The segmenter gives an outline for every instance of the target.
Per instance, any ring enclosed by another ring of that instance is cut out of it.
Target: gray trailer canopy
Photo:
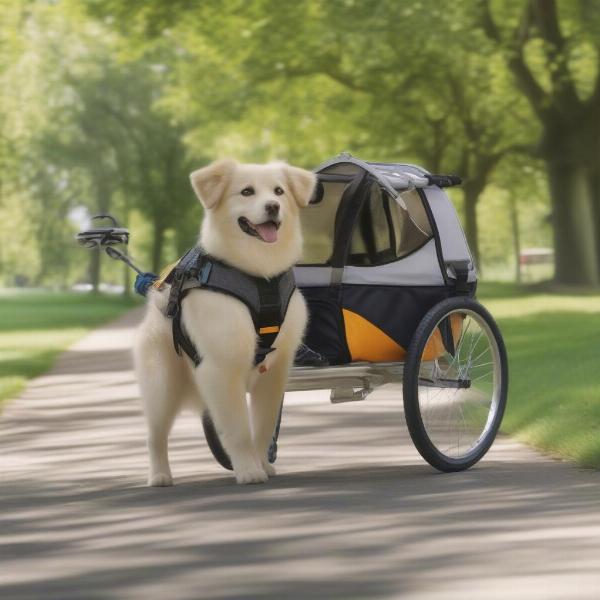
[[[302,213],[305,241],[305,257],[295,270],[298,284],[303,287],[320,286],[336,283],[372,285],[427,286],[454,285],[459,273],[471,284],[477,280],[476,269],[454,206],[440,185],[454,185],[459,179],[432,175],[423,168],[411,164],[366,162],[344,153],[323,163],[315,169],[322,187],[320,200]],[[368,204],[369,215],[357,217],[364,214]],[[345,254],[340,247],[346,245]]]

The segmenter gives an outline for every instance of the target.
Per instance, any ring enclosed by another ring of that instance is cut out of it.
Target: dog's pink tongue
[[[276,224],[269,222],[266,223],[254,225],[255,230],[257,231],[260,236],[262,240],[268,243],[272,243],[277,241],[278,234]]]

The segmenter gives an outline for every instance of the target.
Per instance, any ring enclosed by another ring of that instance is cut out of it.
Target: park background
[[[452,194],[482,277],[479,296],[501,324],[510,356],[511,386],[504,430],[549,452],[587,466],[600,467],[600,381],[597,371],[600,336],[600,5],[593,0],[378,0],[128,1],[109,0],[0,1],[0,359],[0,400],[17,396],[27,379],[48,369],[57,353],[88,330],[134,305],[131,270],[76,246],[73,235],[95,214],[109,212],[133,232],[129,253],[138,264],[157,272],[195,242],[202,211],[189,185],[188,173],[222,155],[253,162],[281,159],[309,168],[344,150],[368,160],[418,163],[432,172],[459,174],[465,183]],[[552,259],[549,264],[522,264],[532,254]]]

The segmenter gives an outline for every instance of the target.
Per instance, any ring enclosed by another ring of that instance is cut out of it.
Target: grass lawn
[[[549,294],[502,284],[481,284],[478,297],[499,322],[508,351],[510,384],[508,405],[502,429],[518,438],[553,454],[574,460],[582,466],[600,468],[600,294],[577,294],[571,293]]]
[[[510,376],[509,402],[503,425],[503,430],[530,444],[557,455],[574,460],[581,465],[600,468],[600,294],[550,294],[506,284],[481,283],[478,297],[498,321],[505,338],[509,358]],[[4,294],[0,293],[0,401],[17,395],[28,379],[44,372],[51,366],[57,354],[92,328],[115,317],[135,304],[135,300],[100,295],[37,293]]]
[[[137,303],[135,299],[127,299],[112,296],[71,293],[31,292],[9,292],[0,290],[0,407],[2,401],[19,394],[27,380],[40,374],[49,369],[57,355],[89,330],[117,316]]]

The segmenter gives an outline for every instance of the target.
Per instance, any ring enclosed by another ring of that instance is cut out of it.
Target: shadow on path
[[[509,439],[499,439],[485,461],[467,472],[447,475],[436,473],[415,454],[403,422],[399,388],[382,388],[363,403],[331,406],[325,392],[289,394],[282,428],[277,477],[265,485],[240,487],[214,462],[205,445],[197,415],[186,413],[177,421],[170,444],[176,487],[153,490],[144,486],[146,463],[144,429],[127,347],[131,339],[130,320],[110,331],[113,348],[92,349],[107,342],[101,330],[74,348],[52,372],[32,384],[22,398],[9,406],[0,424],[0,449],[3,465],[0,499],[0,597],[8,599],[245,598],[472,598],[571,598],[595,598],[600,580],[600,475],[544,458]]]

